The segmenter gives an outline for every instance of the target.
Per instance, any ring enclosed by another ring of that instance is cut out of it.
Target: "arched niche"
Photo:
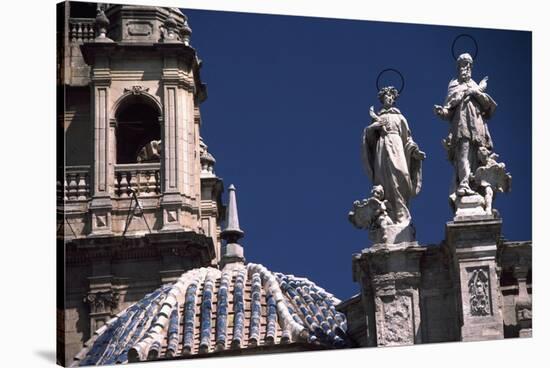
[[[113,108],[116,125],[116,164],[127,164],[138,163],[138,155],[141,150],[152,141],[157,141],[161,140],[161,108],[159,104],[153,97],[143,93],[135,93],[127,92],[116,102]]]

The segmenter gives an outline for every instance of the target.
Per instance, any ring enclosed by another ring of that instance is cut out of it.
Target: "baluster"
[[[125,198],[129,197],[129,190],[128,192],[129,187],[127,177],[128,173],[126,172],[122,172],[118,174],[120,175],[119,189],[119,196]]]
[[[156,174],[155,170],[152,170],[148,172],[149,176],[148,181],[148,191],[149,195],[155,195],[156,193],[156,188],[157,184],[156,179]]]
[[[156,194],[160,194],[161,190],[160,184],[161,186],[160,174],[160,170],[155,170],[155,179],[156,185],[155,190]]]
[[[86,172],[85,177],[85,192],[86,198],[90,198],[90,176],[88,172]]]
[[[137,183],[137,191],[138,195],[146,195],[146,188],[144,185],[145,182],[146,184],[146,179],[145,172],[144,172],[139,169],[138,170],[136,173]]]
[[[121,183],[122,177],[121,173],[115,171],[114,186],[114,190],[115,196],[120,197],[121,197],[122,193]]]
[[[74,200],[78,198],[77,187],[78,185],[76,179],[77,181],[77,175],[73,173],[69,173],[71,174],[68,174],[69,178],[68,191],[68,199],[70,200]]]
[[[76,36],[78,42],[81,42],[82,40],[82,27],[81,23],[77,23],[77,33],[76,31],[77,36],[77,38]]]
[[[75,23],[71,23],[70,26],[70,40],[71,42],[75,42],[76,40],[76,25]]]
[[[85,200],[86,198],[86,190],[85,173],[80,173],[76,175],[78,175],[77,194],[77,199],[80,200]]]
[[[132,189],[139,195],[139,190],[137,178],[137,174],[138,174],[136,170],[132,170],[131,172],[130,170],[130,178],[129,187]]]
[[[92,41],[94,38],[94,29],[93,24],[89,23],[88,26],[88,41]]]

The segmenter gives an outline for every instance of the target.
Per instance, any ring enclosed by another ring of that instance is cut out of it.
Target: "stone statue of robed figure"
[[[457,58],[457,78],[450,81],[446,98],[443,106],[434,105],[434,113],[442,119],[450,122],[450,130],[447,138],[442,141],[448,153],[448,159],[452,162],[454,169],[450,198],[451,205],[455,211],[455,217],[465,217],[483,215],[493,216],[492,209],[493,195],[494,191],[510,191],[511,177],[505,170],[505,164],[497,164],[493,159],[499,156],[493,152],[493,144],[486,121],[491,118],[496,110],[497,104],[490,95],[486,92],[488,76],[481,80],[479,84],[472,79],[473,58],[466,52]]]
[[[406,119],[395,105],[396,100],[399,94],[396,88],[389,86],[381,89],[377,95],[383,107],[376,113],[373,107],[370,108],[371,124],[364,129],[362,140],[362,158],[367,174],[371,180],[374,187],[371,198],[355,202],[353,210],[349,214],[350,221],[357,227],[370,230],[371,240],[376,243],[388,243],[411,242],[415,240],[414,227],[412,226],[409,205],[410,200],[419,193],[422,183],[422,162],[426,156],[414,141]],[[384,216],[381,222],[380,216]]]

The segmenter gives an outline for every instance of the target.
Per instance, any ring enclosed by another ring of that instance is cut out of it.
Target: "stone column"
[[[504,337],[501,294],[496,260],[498,239],[500,238],[502,219],[487,219],[483,220],[450,221],[446,224],[446,244],[453,260],[453,270],[457,293],[458,309],[461,319],[461,341],[470,341],[500,339]]]
[[[110,115],[109,92],[111,81],[108,55],[104,54],[100,54],[95,56],[95,62],[92,71],[91,81],[92,95],[92,110],[94,135],[94,162],[93,175],[92,200],[90,204],[91,226],[91,236],[112,235],[111,214],[112,207],[111,196],[113,190],[114,176],[113,156],[110,148],[113,138],[110,125]]]
[[[377,346],[411,345],[421,343],[421,323],[419,286],[420,282],[420,259],[425,249],[414,243],[400,243],[402,244],[368,248],[354,256],[354,279],[360,282],[362,291],[361,295],[364,299],[368,295],[372,295],[374,307]],[[369,300],[363,304],[368,305]]]

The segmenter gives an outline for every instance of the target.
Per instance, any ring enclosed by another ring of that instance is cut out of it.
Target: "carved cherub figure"
[[[477,155],[480,165],[473,176],[473,180],[478,191],[484,196],[485,202],[485,210],[488,215],[492,215],[492,205],[494,198],[494,192],[509,192],[511,189],[511,175],[505,171],[505,163],[498,163],[496,160],[499,156],[495,153],[484,147],[479,147],[478,150]]]
[[[383,228],[394,223],[387,212],[392,210],[389,202],[384,197],[384,189],[381,185],[377,185],[372,188],[371,193],[372,196],[361,201],[355,201],[353,204],[353,209],[349,214],[349,219],[353,225],[359,228],[375,230],[373,229]]]
[[[376,185],[372,188],[371,193],[372,197],[368,201],[372,203],[371,205],[375,210],[375,223],[376,227],[384,227],[388,225],[392,225],[393,222],[388,213],[388,211],[391,207],[389,201],[385,200],[384,193],[384,188],[380,185]]]

